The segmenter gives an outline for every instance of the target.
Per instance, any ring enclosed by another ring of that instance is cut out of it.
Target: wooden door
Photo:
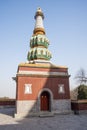
[[[43,92],[41,95],[41,111],[49,111],[49,93],[47,92]]]

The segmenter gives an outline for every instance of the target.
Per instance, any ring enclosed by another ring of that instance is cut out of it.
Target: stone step
[[[39,116],[40,117],[53,117],[55,115],[51,112],[41,112]]]

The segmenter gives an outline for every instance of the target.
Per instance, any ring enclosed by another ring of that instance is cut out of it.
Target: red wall
[[[34,77],[22,76],[23,77],[19,76],[18,78],[17,97],[18,100],[26,100],[30,99],[33,100],[37,99],[38,94],[41,89],[44,88],[48,88],[52,91],[54,99],[68,99],[70,98],[69,89],[69,84],[68,77],[60,77],[54,78],[48,77],[50,78],[41,77],[43,78],[38,77]],[[24,94],[24,85],[27,84],[32,84],[32,94]],[[65,93],[63,94],[59,94],[58,91],[58,84],[64,84],[65,89]]]
[[[21,76],[20,72],[17,76],[17,82],[16,99],[19,100],[34,100],[38,98],[38,94],[42,88],[48,88],[52,91],[53,95],[53,98],[56,99],[70,99],[69,83],[69,76],[53,76],[49,77],[40,75],[38,76],[34,75],[33,77],[33,75],[29,76],[30,75],[24,75],[22,74]],[[62,68],[62,67],[60,68],[56,67],[58,68],[54,67],[56,68],[49,67],[51,68],[47,67],[49,68],[41,67],[43,68],[39,67],[23,66],[19,66],[18,68],[18,72],[21,71],[34,71],[49,72],[66,72],[64,73],[68,74],[67,68]],[[25,94],[24,92],[25,84],[32,84],[32,94]],[[58,91],[58,84],[64,84],[65,93],[63,94],[59,94]]]

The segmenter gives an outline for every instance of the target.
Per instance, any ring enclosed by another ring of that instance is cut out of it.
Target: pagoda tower
[[[34,29],[33,34],[30,40],[30,52],[29,50],[27,58],[29,62],[30,60],[30,63],[41,62],[46,62],[50,60],[52,56],[50,51],[48,50],[49,42],[49,41],[45,34],[45,30],[43,24],[44,15],[41,9],[42,8],[38,8],[36,12],[35,17],[34,17],[36,21]]]
[[[42,8],[38,8],[35,14],[35,26],[34,28],[32,37],[30,39],[30,49],[27,56],[28,62],[22,63],[19,64],[16,76],[14,78],[16,82],[16,106],[15,117],[35,116],[41,116],[42,114],[54,115],[60,113],[69,113],[71,110],[70,91],[69,88],[69,79],[68,68],[66,67],[54,65],[55,64],[50,63],[50,60],[52,56],[51,52],[48,50],[49,42],[48,38],[46,37],[46,33],[43,24],[44,15],[41,9]]]

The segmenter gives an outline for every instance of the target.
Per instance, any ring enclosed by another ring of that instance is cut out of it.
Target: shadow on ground
[[[0,130],[87,130],[87,115],[75,115],[71,114],[67,115],[57,115],[53,117],[43,117],[45,118],[37,117],[30,117],[26,118],[18,119],[13,118],[13,114],[14,110],[13,108],[10,108],[6,109],[0,109]]]

